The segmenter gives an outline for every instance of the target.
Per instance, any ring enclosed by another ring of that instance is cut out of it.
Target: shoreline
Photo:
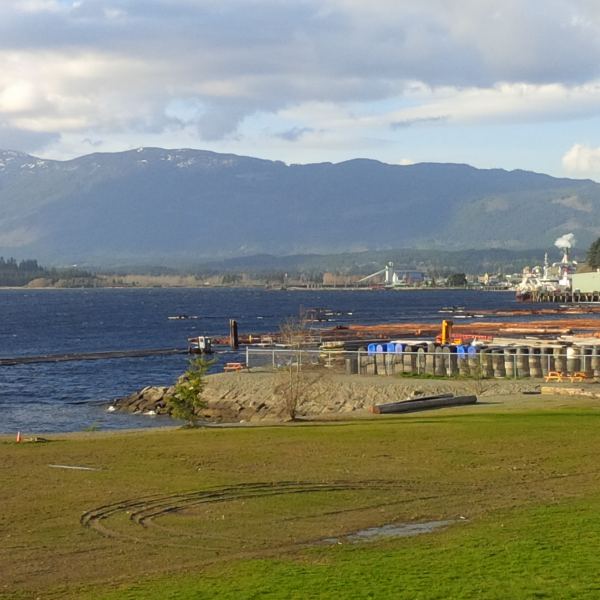
[[[318,377],[311,386],[311,396],[294,408],[296,417],[292,419],[284,398],[276,392],[278,377],[271,372],[255,371],[246,373],[221,373],[210,375],[203,397],[207,405],[199,414],[208,427],[232,427],[263,425],[310,424],[371,419],[380,419],[369,411],[374,405],[411,399],[421,396],[448,393],[456,396],[477,395],[478,403],[471,408],[476,412],[486,411],[489,406],[501,407],[503,412],[531,406],[545,407],[552,406],[553,402],[574,404],[572,397],[560,396],[561,385],[556,385],[557,393],[548,395],[544,379],[488,379],[484,380],[401,377],[364,376],[330,373]],[[117,399],[112,405],[114,413],[144,414],[162,416],[168,414],[164,399],[172,392],[172,388],[147,387],[124,398]],[[599,401],[591,395],[599,390],[594,382],[579,385],[582,392],[580,399],[584,404],[596,406]],[[420,411],[406,414],[417,417]],[[543,385],[545,390],[544,396],[539,393]],[[444,412],[455,410],[447,407]]]
[[[312,287],[291,286],[278,288],[259,285],[236,286],[220,285],[200,285],[196,286],[174,285],[149,285],[123,286],[113,285],[111,286],[74,286],[70,287],[54,286],[0,286],[0,291],[8,290],[25,291],[56,290],[60,291],[71,290],[148,290],[153,289],[160,290],[175,289],[188,290],[213,289],[230,290],[256,290],[269,292],[292,291],[321,292],[325,291],[348,292],[392,292],[415,291],[433,292],[448,291],[510,293],[514,294],[514,290],[498,289],[489,289],[462,287],[427,287],[423,286],[387,288],[353,287],[332,287],[328,286]]]
[[[238,422],[202,422],[195,428],[187,428],[182,425],[172,423],[172,419],[166,415],[160,418],[168,419],[169,423],[148,427],[133,427],[118,429],[99,429],[94,431],[78,430],[60,432],[44,431],[33,433],[21,431],[23,439],[22,444],[54,442],[62,439],[81,440],[127,436],[170,434],[175,431],[199,431],[203,429],[252,429],[352,425],[357,423],[391,421],[414,420],[463,416],[481,416],[511,414],[526,414],[532,411],[545,411],[552,412],[564,409],[600,409],[600,399],[582,395],[544,394],[517,393],[482,396],[482,400],[472,405],[431,409],[402,414],[372,414],[366,410],[358,412],[332,414],[309,417],[301,417],[293,421],[266,420]],[[16,444],[15,433],[0,433],[0,444]]]

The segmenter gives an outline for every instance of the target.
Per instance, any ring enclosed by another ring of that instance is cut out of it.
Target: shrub
[[[196,427],[199,419],[199,412],[207,406],[206,401],[202,399],[202,394],[206,386],[206,376],[210,367],[214,362],[201,356],[190,360],[188,369],[178,381],[175,387],[174,393],[167,401],[172,416],[184,420],[189,427]]]

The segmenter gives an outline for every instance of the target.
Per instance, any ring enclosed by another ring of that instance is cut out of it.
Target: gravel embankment
[[[368,414],[368,408],[373,405],[402,400],[421,395],[448,393],[459,395],[476,394],[480,402],[477,406],[477,411],[492,408],[507,410],[522,407],[547,407],[573,404],[576,396],[578,404],[600,404],[600,399],[580,397],[576,393],[569,396],[547,394],[546,385],[544,395],[535,395],[543,384],[542,380],[490,380],[480,381],[424,379],[376,376],[363,376],[326,373],[311,382],[308,400],[300,403],[296,412],[298,417],[314,419],[360,417]],[[219,422],[284,421],[289,419],[289,412],[281,395],[276,393],[276,386],[282,382],[282,378],[266,372],[242,372],[211,375],[204,396],[209,407],[201,413],[204,418]],[[172,392],[172,388],[148,387],[127,397],[116,400],[113,406],[118,411],[165,414],[169,410],[164,398]],[[575,384],[575,389],[586,389],[600,392],[600,386],[592,383]],[[558,384],[556,388],[570,387]],[[474,410],[470,409],[444,409],[449,410]]]

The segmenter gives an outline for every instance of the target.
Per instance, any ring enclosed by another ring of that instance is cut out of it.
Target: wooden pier
[[[529,302],[542,303],[580,304],[581,303],[600,303],[600,292],[596,291],[592,292],[564,291],[559,292],[537,291],[532,291]]]

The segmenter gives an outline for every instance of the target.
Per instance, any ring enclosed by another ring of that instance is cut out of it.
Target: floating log
[[[0,358],[0,366],[9,366],[25,364],[79,361],[116,359],[123,358],[132,358],[156,356],[166,355],[187,354],[188,349],[140,349],[136,350],[129,350],[90,352],[28,356],[10,357]]]

